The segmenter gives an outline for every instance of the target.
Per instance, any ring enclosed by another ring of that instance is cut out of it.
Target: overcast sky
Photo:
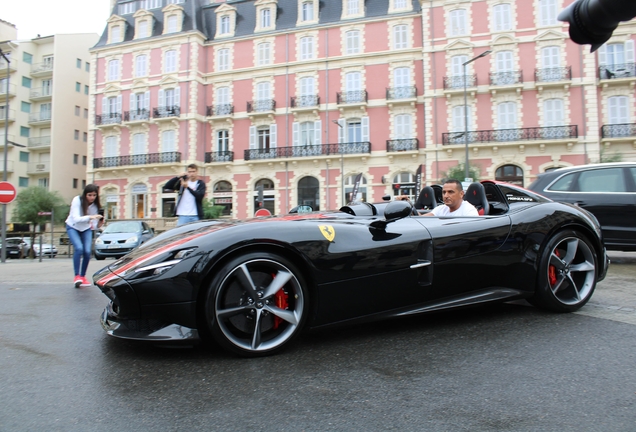
[[[109,17],[110,11],[110,0],[0,0],[2,4],[0,8],[0,19],[14,24],[17,28],[19,40],[35,38],[39,33],[42,37],[55,34],[66,33],[96,33],[101,35],[106,25],[106,21]]]

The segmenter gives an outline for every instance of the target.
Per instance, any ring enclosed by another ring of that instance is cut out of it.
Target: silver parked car
[[[108,257],[118,258],[124,256],[143,243],[154,237],[154,231],[146,222],[140,221],[115,221],[107,224],[106,226],[96,239],[95,244],[94,255],[97,260],[102,260]]]

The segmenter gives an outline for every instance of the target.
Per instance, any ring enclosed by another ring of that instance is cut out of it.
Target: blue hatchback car
[[[118,258],[124,256],[143,243],[154,237],[154,231],[146,222],[140,221],[115,221],[107,224],[103,231],[97,238],[95,242],[94,256],[98,260],[102,260],[108,257]]]

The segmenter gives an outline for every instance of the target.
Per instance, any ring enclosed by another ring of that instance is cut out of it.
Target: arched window
[[[213,187],[213,199],[214,205],[221,206],[223,207],[222,216],[230,216],[232,212],[232,185],[227,181],[218,181]]]
[[[500,167],[496,170],[495,177],[496,180],[518,185],[524,187],[523,170],[519,166],[513,165],[505,165]]]
[[[314,177],[308,176],[301,179],[298,184],[298,205],[307,205],[311,206],[313,210],[320,210],[319,203],[319,197],[320,193],[319,186],[319,181]]]
[[[407,172],[398,173],[393,179],[392,186],[394,196],[403,195],[407,195],[413,202],[415,199],[415,192],[416,194],[415,185],[415,178],[414,174]]]
[[[357,174],[355,174],[350,176],[345,179],[345,202],[358,201],[367,201],[367,189],[366,187],[367,183],[367,179],[363,176],[361,177],[356,196],[352,197],[351,195],[355,186]]]
[[[272,180],[268,179],[262,179],[256,182],[254,190],[254,212],[262,208],[269,210],[273,214],[275,214],[275,195],[274,184]]]

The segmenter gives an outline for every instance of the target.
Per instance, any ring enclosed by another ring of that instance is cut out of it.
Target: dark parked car
[[[102,260],[108,257],[120,258],[147,241],[154,236],[154,231],[146,222],[140,221],[115,221],[107,224],[95,241],[95,246],[94,255],[97,260]]]
[[[462,217],[420,217],[408,202],[399,200],[377,204],[353,203],[338,210],[257,218],[241,221],[199,221],[168,230],[93,275],[94,282],[111,301],[102,314],[102,325],[109,335],[121,338],[154,341],[185,341],[214,339],[223,347],[246,357],[277,353],[305,328],[319,328],[391,318],[487,303],[526,299],[537,306],[563,313],[577,310],[591,298],[597,282],[605,277],[609,263],[602,242],[600,226],[592,214],[572,206],[555,202],[519,187],[487,181],[469,187],[484,204],[486,216]]]
[[[613,163],[595,164],[563,168],[541,174],[528,188],[556,201],[574,204],[589,211],[596,216],[602,228],[605,244],[608,250],[636,251],[636,163]]]
[[[26,244],[22,238],[16,237],[12,237],[10,238],[6,238],[6,258],[20,258],[26,255]],[[1,248],[1,242],[0,245]]]

